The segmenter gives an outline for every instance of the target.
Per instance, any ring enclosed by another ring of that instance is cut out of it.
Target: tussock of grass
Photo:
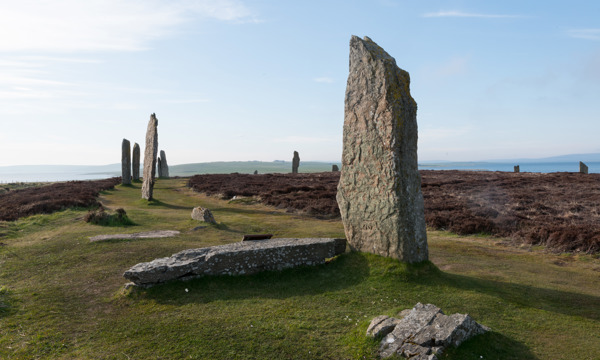
[[[243,276],[207,277],[184,282],[174,282],[140,290],[125,290],[122,272],[136,263],[170,255],[183,249],[237,242],[246,233],[272,233],[279,237],[344,237],[341,222],[286,213],[258,204],[237,204],[203,196],[186,189],[184,179],[158,180],[153,205],[140,201],[140,185],[118,186],[99,199],[109,209],[124,208],[139,231],[172,229],[183,233],[175,238],[89,243],[89,236],[123,231],[118,228],[96,226],[83,222],[84,209],[30,217],[8,225],[10,234],[0,240],[7,246],[0,246],[0,283],[6,287],[0,293],[0,302],[9,306],[0,312],[0,358],[155,359],[370,359],[375,358],[378,343],[364,335],[371,319],[380,314],[394,315],[418,302],[437,304],[447,313],[469,313],[476,321],[491,327],[492,331],[447,352],[441,359],[600,359],[600,260],[588,255],[549,254],[536,250],[505,247],[498,240],[484,237],[460,237],[442,232],[429,231],[430,263],[411,265],[369,254],[345,253],[325,265]],[[201,224],[189,218],[194,205],[210,208],[220,225],[191,230]]]

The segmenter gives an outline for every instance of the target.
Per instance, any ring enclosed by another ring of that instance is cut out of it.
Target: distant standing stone
[[[297,151],[294,151],[294,154],[292,162],[292,173],[298,173],[298,171],[300,160],[299,155]]]
[[[257,175],[258,173],[258,172],[256,169],[254,172],[254,175]]]
[[[517,165],[515,166],[514,167],[514,173],[519,173],[520,171],[520,167],[521,166]]]
[[[428,260],[428,251],[421,181],[417,165],[417,124],[416,117],[417,105],[409,92],[410,78],[408,73],[397,66],[394,58],[369,38],[361,39],[353,35],[350,41],[350,67],[345,98],[345,117],[343,131],[343,144],[342,167],[337,195],[338,202],[347,240],[352,249],[394,258],[411,263]]]
[[[582,162],[580,160],[579,165],[579,172],[582,174],[588,174],[588,166]]]
[[[217,224],[210,210],[202,207],[195,207],[192,211],[191,215],[192,219],[209,223],[213,224]]]
[[[122,144],[122,184],[131,184],[131,152],[130,141],[126,139],[123,139]]]
[[[157,160],[157,172],[158,178],[162,178],[163,176],[162,169],[163,171],[162,165],[162,161],[160,157],[158,157]]]
[[[140,175],[140,148],[138,143],[134,143],[132,155],[132,173],[133,181],[139,181]]]
[[[146,133],[144,159],[143,179],[142,190],[142,198],[149,200],[153,200],[153,189],[155,181],[157,155],[158,149],[158,139],[157,128],[158,122],[155,113],[151,114]]]
[[[160,157],[161,163],[160,161],[160,166],[162,169],[160,173],[159,177],[164,178],[169,178],[169,170],[166,155],[164,150],[161,150],[160,153]]]
[[[338,166],[334,164],[332,166],[332,172],[338,172],[339,170]]]

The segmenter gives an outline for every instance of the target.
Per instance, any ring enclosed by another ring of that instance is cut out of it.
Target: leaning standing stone
[[[130,143],[128,139],[123,139],[122,144],[122,184],[131,184],[131,152]]]
[[[160,159],[161,161],[159,166],[162,168],[161,172],[161,176],[160,174],[159,177],[164,178],[169,178],[169,172],[168,165],[165,152],[163,151],[165,150],[161,150],[160,153]]]
[[[350,42],[350,68],[345,98],[345,117],[343,131],[342,169],[338,186],[337,198],[348,243],[355,250],[373,253],[411,263],[428,260],[428,251],[421,181],[417,165],[417,126],[416,115],[417,105],[409,91],[410,80],[408,72],[398,68],[394,59],[367,36],[362,40],[354,35]]]
[[[156,162],[158,147],[158,141],[157,128],[158,122],[154,113],[150,115],[145,142],[146,140],[144,159],[143,179],[142,190],[142,198],[149,200],[153,200],[153,188],[155,180]]]
[[[292,162],[292,173],[298,173],[298,169],[300,161],[299,155],[297,151],[294,151],[294,154]]]
[[[582,162],[580,160],[579,165],[580,173],[584,174],[588,174],[588,166]]]
[[[134,143],[132,155],[132,173],[133,181],[139,181],[140,176],[140,148],[138,143]]]

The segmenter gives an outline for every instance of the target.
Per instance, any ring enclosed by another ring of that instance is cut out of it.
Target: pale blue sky
[[[293,151],[298,150],[302,160],[338,161],[341,157],[344,98],[348,68],[348,44],[351,35],[369,36],[395,58],[399,66],[411,73],[411,92],[418,104],[419,161],[440,160],[464,161],[503,158],[536,158],[563,154],[600,152],[600,1],[586,1],[380,1],[158,0],[86,0],[18,1],[0,0],[0,161],[0,165],[35,164],[106,164],[119,162],[122,137],[143,145],[148,116],[155,111],[159,120],[159,148],[166,151],[170,164],[227,160],[291,160]]]

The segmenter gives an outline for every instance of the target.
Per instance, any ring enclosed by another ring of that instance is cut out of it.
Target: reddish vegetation
[[[96,199],[100,191],[111,189],[116,185],[120,183],[120,178],[111,178],[109,179],[90,181],[78,181],[64,182],[38,187],[34,187],[11,191],[0,195],[0,220],[8,221],[12,221],[22,217],[38,214],[45,214],[71,207],[87,207],[100,205]]]
[[[196,191],[212,195],[218,195],[226,199],[230,199],[234,196],[257,196],[265,204],[292,211],[301,211],[318,217],[339,217],[339,211],[335,197],[340,173],[328,172],[322,173],[298,174],[261,174],[255,175],[234,173],[228,174],[195,175],[189,179],[188,186]]]
[[[463,171],[421,171],[426,221],[431,228],[448,230],[462,235],[484,233],[511,238],[519,242],[544,245],[557,251],[579,251],[593,253],[600,251],[600,174],[556,173],[549,174]],[[339,213],[335,197],[339,173],[317,173],[313,174],[271,174],[257,175],[235,174],[197,175],[190,179],[189,186],[200,192],[230,198],[235,195],[259,197],[265,204],[322,217],[338,217]]]

